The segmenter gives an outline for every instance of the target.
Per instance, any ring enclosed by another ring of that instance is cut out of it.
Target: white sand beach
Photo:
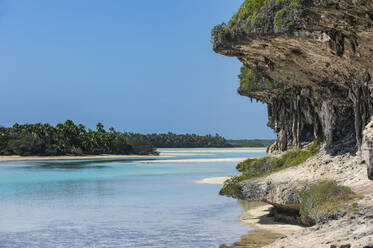
[[[244,214],[240,216],[239,221],[243,224],[260,230],[273,232],[280,233],[285,235],[293,233],[300,230],[304,229],[304,227],[297,225],[286,224],[275,222],[273,217],[268,216],[270,209],[272,205],[261,202],[248,202],[244,201],[240,204],[245,205],[244,208],[247,209]]]
[[[196,183],[201,184],[216,184],[221,185],[227,180],[231,178],[232,177],[215,177],[213,178],[205,178],[201,180],[196,181]]]

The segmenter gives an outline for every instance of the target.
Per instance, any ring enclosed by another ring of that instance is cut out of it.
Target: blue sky
[[[144,133],[163,132],[211,134],[218,133],[228,138],[274,138],[273,131],[266,127],[266,105],[250,103],[249,99],[238,95],[237,92],[240,63],[236,58],[229,58],[213,53],[210,42],[210,31],[213,26],[229,19],[241,4],[243,0],[158,0],[133,1],[125,0],[67,0],[61,1],[39,0],[2,0],[0,6],[0,106],[1,110],[0,125],[10,126],[15,122],[24,123],[47,122],[54,124],[70,119],[92,128],[98,122],[102,122],[106,128],[113,126],[118,130]]]

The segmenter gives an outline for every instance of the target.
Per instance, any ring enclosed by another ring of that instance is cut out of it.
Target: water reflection
[[[85,160],[73,161],[69,160],[63,161],[49,161],[35,162],[31,162],[29,163],[34,165],[33,166],[29,166],[19,167],[17,168],[31,169],[35,170],[40,169],[101,169],[105,168],[111,164],[113,163],[120,164],[126,164],[137,161],[151,161],[155,159],[105,159],[103,160]]]
[[[279,238],[284,236],[281,234],[277,233],[266,230],[257,230],[255,231],[251,231],[244,235],[242,235],[240,241],[235,242],[234,244],[230,245],[223,244],[218,247],[221,248],[244,248],[242,247],[249,248],[260,248],[264,246],[268,245],[272,243]]]
[[[247,210],[254,209],[260,207],[264,205],[268,205],[266,203],[259,201],[249,201],[241,200],[237,200],[240,205],[244,211],[249,211]]]
[[[259,248],[268,245],[272,243],[277,239],[283,236],[282,234],[267,230],[255,229],[257,230],[252,230],[248,232],[244,235],[242,235],[239,241],[235,242],[231,245],[223,244],[218,247],[220,248],[240,248],[244,247],[249,248]],[[245,211],[256,209],[268,204],[258,201],[253,201],[237,200],[238,203],[242,208]],[[263,218],[265,219],[270,217],[264,216],[259,219]]]

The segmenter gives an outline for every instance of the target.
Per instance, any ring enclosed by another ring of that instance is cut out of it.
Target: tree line
[[[224,137],[220,136],[219,134],[215,134],[215,136],[209,135],[202,136],[194,134],[175,134],[170,132],[166,134],[149,134],[145,135],[146,139],[157,148],[197,148],[220,147],[231,147],[231,146]]]
[[[103,124],[98,123],[95,130],[88,129],[82,124],[75,124],[73,121],[69,120],[64,123],[55,126],[40,123],[34,124],[15,124],[11,127],[0,127],[0,155],[23,155],[21,156],[36,155],[48,156],[55,155],[85,155],[108,154],[126,155],[131,154],[144,155],[157,154],[156,148],[181,148],[204,147],[230,147],[231,145],[222,137],[217,134],[214,136],[211,135],[201,136],[194,134],[188,134],[178,135],[173,133],[161,134],[143,134],[124,132],[119,132],[112,128],[106,131]]]
[[[240,140],[227,140],[227,142],[236,147],[267,147],[273,144],[276,140],[272,139],[244,139]]]

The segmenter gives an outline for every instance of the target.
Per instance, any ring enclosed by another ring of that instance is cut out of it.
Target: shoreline
[[[165,160],[156,160],[152,162],[163,163],[176,163],[195,162],[201,162],[199,163],[208,162],[241,162],[246,159],[242,158],[199,158],[185,159],[181,158],[183,159]],[[165,158],[165,157],[160,156],[160,157]],[[172,156],[170,157],[174,157],[176,156]]]
[[[214,153],[226,152],[226,149],[222,149],[220,150],[216,148],[205,149],[203,148],[192,148],[195,150],[181,149],[178,150],[174,148],[160,148],[159,151],[160,155],[114,155],[110,154],[90,155],[80,155],[76,156],[72,155],[52,156],[40,156],[34,155],[30,156],[10,155],[0,155],[0,162],[31,161],[38,161],[73,160],[84,160],[117,159],[145,159],[168,158],[173,158],[179,156],[207,156],[211,154],[201,154],[197,152],[206,152],[206,151]],[[178,159],[170,161],[166,160],[158,162],[210,162],[214,159],[214,162],[241,162],[246,158],[223,158],[217,159],[211,158],[201,159],[195,158],[197,159]],[[244,152],[246,153],[261,152],[265,151],[261,148],[256,148],[255,152],[242,149],[234,149],[229,152]]]
[[[274,232],[283,234],[282,238],[277,238],[266,247],[277,248],[286,247],[309,248],[318,247],[327,248],[333,245],[339,247],[347,244],[352,247],[364,247],[370,244],[373,239],[373,220],[366,217],[372,215],[373,211],[372,209],[373,191],[371,187],[372,183],[366,175],[366,168],[365,164],[360,162],[360,158],[355,155],[340,155],[332,157],[323,150],[316,155],[299,165],[282,170],[273,173],[257,179],[245,182],[246,187],[242,188],[246,199],[265,199],[275,204],[283,204],[283,200],[287,200],[289,195],[295,187],[302,187],[305,182],[310,183],[322,180],[335,180],[341,185],[349,187],[358,197],[348,204],[355,205],[354,209],[348,208],[344,214],[336,219],[331,219],[320,223],[312,227],[299,227],[290,225],[267,222],[269,217],[264,215],[267,213],[270,206],[266,205],[254,207],[245,212],[240,218],[240,223],[256,228],[262,232]],[[254,192],[249,192],[249,188],[256,188],[260,189]],[[355,230],[353,235],[351,235],[351,230]],[[226,246],[231,248],[240,246]],[[267,182],[271,182],[270,186]],[[243,239],[239,242],[243,243]]]
[[[241,205],[246,211],[239,217],[239,223],[246,226],[250,227],[255,229],[249,231],[245,234],[241,236],[241,240],[237,241],[230,245],[223,244],[219,248],[240,248],[245,247],[258,248],[265,247],[271,244],[277,240],[297,232],[305,229],[305,227],[294,225],[286,224],[275,222],[273,217],[268,216],[270,208],[273,206],[263,202],[249,201],[239,201]]]
[[[160,155],[106,155],[91,155],[71,156],[67,155],[59,156],[26,156],[12,155],[10,156],[0,156],[0,163],[3,162],[29,161],[45,161],[66,160],[93,160],[98,159],[96,160],[105,159],[144,159],[165,158],[170,158],[174,156]]]
[[[307,228],[299,225],[287,224],[274,221],[274,217],[268,216],[270,211],[273,206],[269,204],[263,202],[259,202],[241,201],[241,204],[246,211],[239,218],[239,222],[245,225],[256,229],[259,231],[267,231],[277,233],[284,235],[288,235],[301,230]]]
[[[273,206],[264,202],[256,201],[247,201],[239,200],[242,207],[245,211],[239,218],[239,223],[244,225],[256,229],[248,232],[250,233],[243,236],[246,241],[250,240],[250,242],[254,240],[252,236],[259,235],[267,240],[275,241],[279,236],[288,235],[305,229],[306,228],[299,225],[295,225],[282,223],[274,221],[274,217],[268,216],[270,211]],[[205,178],[201,180],[196,181],[196,183],[201,184],[217,184],[222,185],[224,181],[232,177],[214,177],[210,178]],[[255,232],[255,235],[251,234],[251,233]]]
[[[210,178],[206,178],[199,180],[195,181],[195,183],[200,184],[215,184],[220,185],[224,184],[225,181],[231,178],[232,177],[214,177]]]

